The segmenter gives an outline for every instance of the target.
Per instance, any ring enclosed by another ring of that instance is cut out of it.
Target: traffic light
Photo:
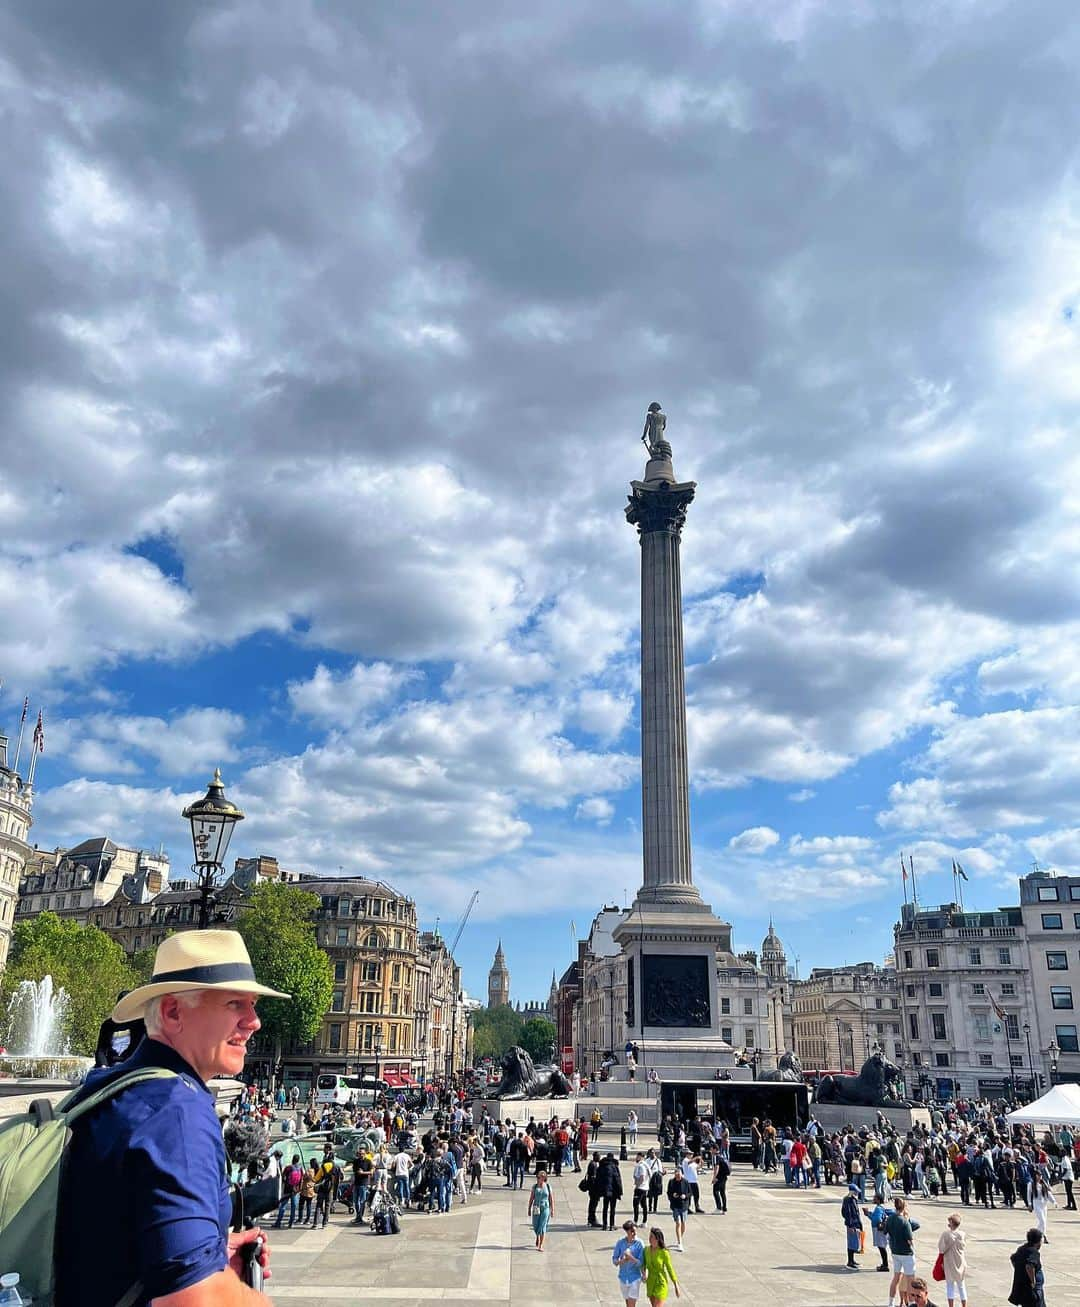
[[[1039,1088],[1045,1088],[1046,1082],[1046,1078],[1044,1073],[1040,1072],[1038,1074]]]

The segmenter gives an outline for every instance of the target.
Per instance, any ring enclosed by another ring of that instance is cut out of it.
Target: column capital
[[[664,482],[651,484],[633,480],[625,511],[627,522],[638,527],[640,537],[656,532],[663,532],[679,537],[686,518],[687,508],[694,498],[696,490],[696,482],[682,483]]]

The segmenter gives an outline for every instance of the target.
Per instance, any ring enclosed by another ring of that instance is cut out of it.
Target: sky
[[[647,404],[663,403],[679,478],[698,482],[682,542],[695,879],[742,949],[759,947],[771,916],[798,969],[884,957],[901,896],[899,854],[913,855],[923,901],[949,901],[954,857],[967,869],[969,906],[1008,904],[1031,865],[1080,870],[1080,476],[1076,428],[1080,286],[1080,18],[1069,3],[787,1],[520,5],[411,3],[14,0],[0,11],[0,200],[5,245],[0,291],[1,721],[14,736],[24,694],[46,714],[32,837],[47,848],[97,836],[170,851],[176,879],[192,857],[181,812],[218,767],[245,814],[231,852],[271,854],[294,870],[376,876],[416,898],[422,924],[453,930],[474,888],[481,895],[458,948],[467,987],[480,995],[500,936],[517,1000],[542,999],[601,905],[631,899],[641,878],[638,695],[639,544],[622,516]]]

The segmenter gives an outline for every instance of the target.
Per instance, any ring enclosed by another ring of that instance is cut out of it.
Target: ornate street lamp
[[[1050,1059],[1050,1082],[1052,1086],[1056,1083],[1059,1065],[1059,1054],[1061,1050],[1054,1038],[1050,1042],[1046,1051]]]
[[[226,798],[219,768],[217,768],[204,798],[196,801],[183,810],[182,816],[190,822],[195,860],[193,865],[200,896],[199,929],[208,927],[216,878],[223,866],[234,826],[244,819],[244,813]]]

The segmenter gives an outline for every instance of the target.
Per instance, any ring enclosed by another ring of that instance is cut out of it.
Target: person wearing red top
[[[790,1164],[792,1176],[792,1183],[794,1187],[799,1187],[807,1182],[804,1170],[804,1161],[807,1156],[807,1148],[801,1139],[796,1139],[791,1149],[790,1156]]]
[[[576,1141],[576,1150],[574,1171],[578,1172],[582,1171],[581,1159],[588,1159],[589,1127],[587,1120],[583,1116],[577,1126]]]

